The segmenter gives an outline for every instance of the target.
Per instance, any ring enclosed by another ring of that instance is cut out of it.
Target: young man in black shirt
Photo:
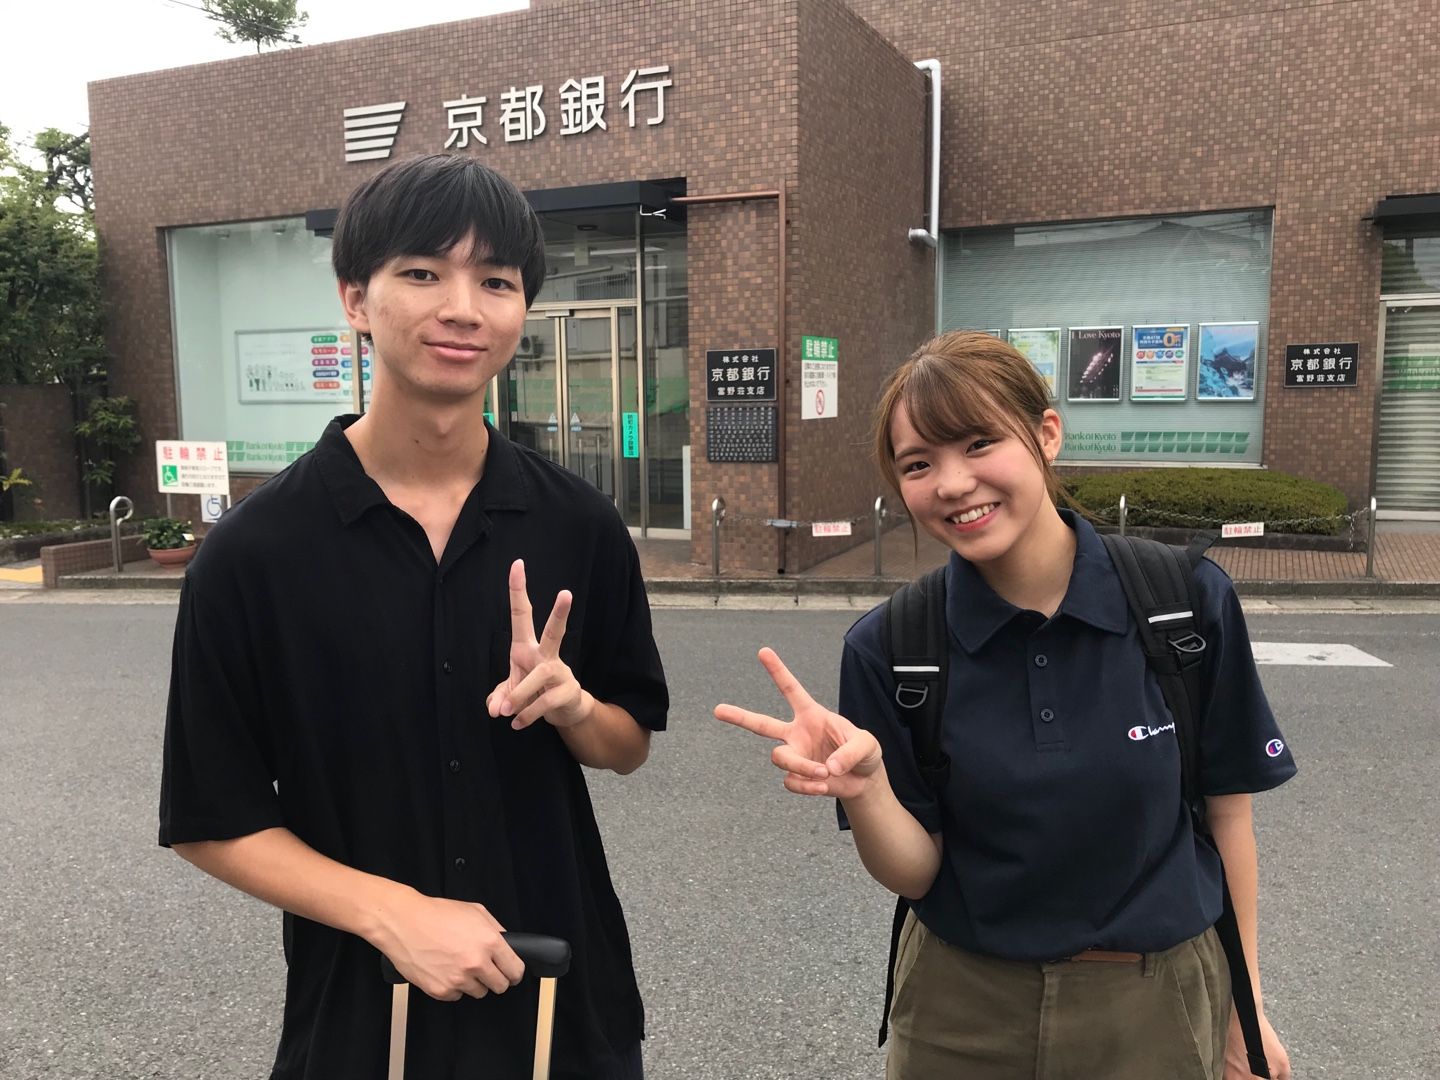
[[[406,1075],[411,1078],[529,1077],[536,990],[500,934],[502,927],[565,937],[575,954],[558,996],[553,1075],[574,1080],[639,1079],[643,1016],[628,943],[580,765],[628,773],[646,761],[651,731],[664,729],[668,698],[635,549],[612,503],[583,480],[506,439],[484,422],[484,390],[512,357],[545,272],[542,229],[521,193],[474,159],[440,155],[391,164],[346,199],[336,224],[332,257],[347,320],[372,341],[376,363],[370,411],[333,420],[314,449],[238,504],[209,534],[187,573],[176,627],[160,809],[160,841],[209,874],[286,910],[287,995],[273,1080],[384,1076],[390,995],[378,972],[381,951],[421,991],[411,1002]]]

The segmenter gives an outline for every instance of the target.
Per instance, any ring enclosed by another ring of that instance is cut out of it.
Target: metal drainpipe
[[[908,235],[909,240],[922,242],[938,251],[941,130],[941,97],[942,83],[940,62],[935,58],[916,62],[915,66],[928,74],[931,88],[930,99],[930,188],[928,228],[910,228]]]

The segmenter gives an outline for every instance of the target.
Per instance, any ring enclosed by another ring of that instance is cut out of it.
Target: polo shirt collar
[[[1076,553],[1069,585],[1056,615],[1074,619],[1106,632],[1122,634],[1128,630],[1129,615],[1121,584],[1103,543],[1091,525],[1072,510],[1059,509],[1060,518],[1076,533]],[[1024,611],[998,595],[971,564],[952,552],[947,570],[947,622],[953,635],[968,653],[977,653],[999,630]]]
[[[315,448],[315,460],[342,523],[348,526],[374,506],[389,504],[379,485],[367,474],[344,431],[360,417],[355,414],[344,414],[336,417],[328,424]],[[489,442],[483,475],[465,503],[468,508],[472,503],[480,510],[525,510],[528,504],[527,487],[520,466],[519,455],[514,445],[487,422]]]

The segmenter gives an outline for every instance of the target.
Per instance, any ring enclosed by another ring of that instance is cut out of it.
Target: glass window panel
[[[1272,215],[1269,210],[965,231],[944,236],[943,328],[991,330],[1053,355],[1044,360],[1067,431],[1062,460],[1125,463],[1167,461],[1259,463],[1261,451]],[[1184,362],[1168,369],[1135,363],[1135,325],[1183,326]],[[1119,327],[1118,366],[1110,359],[1107,374],[1098,351],[1115,351],[1113,328]],[[1083,352],[1070,357],[1071,331]]]
[[[310,233],[299,218],[169,230],[168,241],[181,438],[228,442],[232,472],[273,474],[313,445],[334,415],[351,411],[353,358],[330,264],[330,240]]]

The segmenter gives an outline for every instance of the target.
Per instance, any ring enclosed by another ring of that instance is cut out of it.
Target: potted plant
[[[144,541],[150,558],[162,566],[185,565],[194,554],[196,547],[194,537],[190,532],[190,523],[167,517],[147,519],[142,526]]]

